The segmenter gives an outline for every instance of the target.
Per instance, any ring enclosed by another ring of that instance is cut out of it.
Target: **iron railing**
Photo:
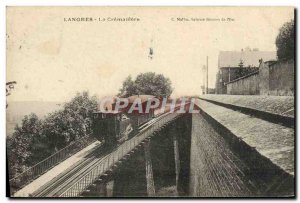
[[[50,156],[31,167],[22,173],[11,179],[9,181],[11,191],[11,194],[14,194],[15,192],[31,182],[35,179],[49,170],[59,163],[63,161],[76,153],[96,140],[93,136],[89,135],[88,135],[79,139],[62,149]]]
[[[142,114],[138,116],[138,125],[139,125],[143,124],[149,120],[149,114]]]
[[[103,158],[99,163],[95,165],[85,172],[87,173],[72,185],[65,191],[58,196],[62,197],[74,197],[78,196],[85,190],[95,181],[119,161],[127,154],[131,151],[137,146],[141,144],[143,140],[150,136],[154,135],[153,133],[161,128],[161,127],[166,125],[178,117],[183,114],[170,113],[166,113],[168,114],[163,115],[159,118],[157,118],[157,121],[147,127],[137,134],[136,136],[120,145],[117,149],[108,155]]]

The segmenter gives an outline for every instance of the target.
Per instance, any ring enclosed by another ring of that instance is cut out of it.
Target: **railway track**
[[[43,186],[31,195],[34,197],[58,197],[72,185],[77,182],[77,181],[88,173],[88,171],[101,162],[104,158],[117,149],[117,148],[108,151],[101,145],[92,152],[83,160],[69,167],[67,171],[59,175],[48,183]],[[140,126],[137,133],[131,139],[138,135],[139,133],[143,131],[149,127],[164,114],[161,114],[156,116],[156,117],[145,123]]]
[[[59,196],[59,195],[67,185],[72,184],[72,181],[75,181],[83,175],[84,175],[85,170],[86,171],[91,167],[96,164],[109,153],[110,152],[108,152],[104,154],[104,150],[102,146],[100,146],[92,152],[91,153],[88,157],[78,163],[75,164],[69,167],[69,170],[61,174],[47,184],[40,188],[39,190],[32,194],[32,196],[37,197],[48,197]],[[97,154],[101,154],[104,156],[99,157],[98,158]]]

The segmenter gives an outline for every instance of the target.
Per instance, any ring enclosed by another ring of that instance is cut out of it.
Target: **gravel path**
[[[251,95],[201,95],[200,98],[212,100],[219,102],[250,108],[262,111],[271,112],[269,113],[277,114],[294,118],[294,97],[290,96],[273,96]]]

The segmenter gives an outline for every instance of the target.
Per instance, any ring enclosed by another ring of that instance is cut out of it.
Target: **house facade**
[[[272,60],[276,59],[276,52],[272,52],[252,50],[248,50],[244,51],[241,51],[220,51],[218,59],[218,71],[216,77],[216,86],[215,90],[216,94],[227,94],[227,88],[226,84],[241,77],[248,75],[259,70],[259,60],[262,59],[265,61]]]

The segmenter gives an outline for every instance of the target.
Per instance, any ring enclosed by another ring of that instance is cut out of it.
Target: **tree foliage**
[[[15,131],[12,137],[8,138],[7,143],[7,150],[10,176],[14,176],[19,173],[23,172],[27,168],[42,160],[76,140],[88,134],[92,133],[92,113],[97,107],[97,101],[96,97],[90,97],[87,91],[80,94],[79,93],[69,102],[65,103],[62,109],[54,112],[45,117],[43,120],[38,118],[35,114],[31,114],[24,117],[20,126],[16,126]]]
[[[41,134],[42,123],[35,114],[26,115],[23,119],[21,126],[17,125],[14,132],[13,136],[8,138],[7,143],[8,163],[10,171],[10,175],[18,174],[25,170],[31,163],[34,155],[34,145],[37,139],[39,139]]]
[[[55,112],[51,114],[45,119],[43,127],[43,134],[47,135],[47,143],[51,143],[50,147],[53,151],[57,151],[65,146],[69,143],[76,140],[81,137],[91,133],[92,117],[92,113],[97,107],[97,101],[95,97],[90,98],[87,92],[83,92],[85,93],[79,94],[69,102],[65,104],[63,109]]]
[[[134,95],[140,95],[144,94],[149,95],[153,95],[159,97],[169,97],[171,94],[173,90],[172,88],[170,79],[165,77],[161,74],[156,74],[152,72],[148,72],[146,73],[142,73],[138,75],[134,81],[133,81],[131,76],[128,76],[123,83],[122,87],[119,92],[118,96],[123,97],[128,97]]]
[[[294,59],[294,55],[295,35],[295,31],[294,20],[289,21],[291,22],[287,22],[280,28],[279,33],[276,39],[277,52],[277,56],[279,60],[292,59]]]

